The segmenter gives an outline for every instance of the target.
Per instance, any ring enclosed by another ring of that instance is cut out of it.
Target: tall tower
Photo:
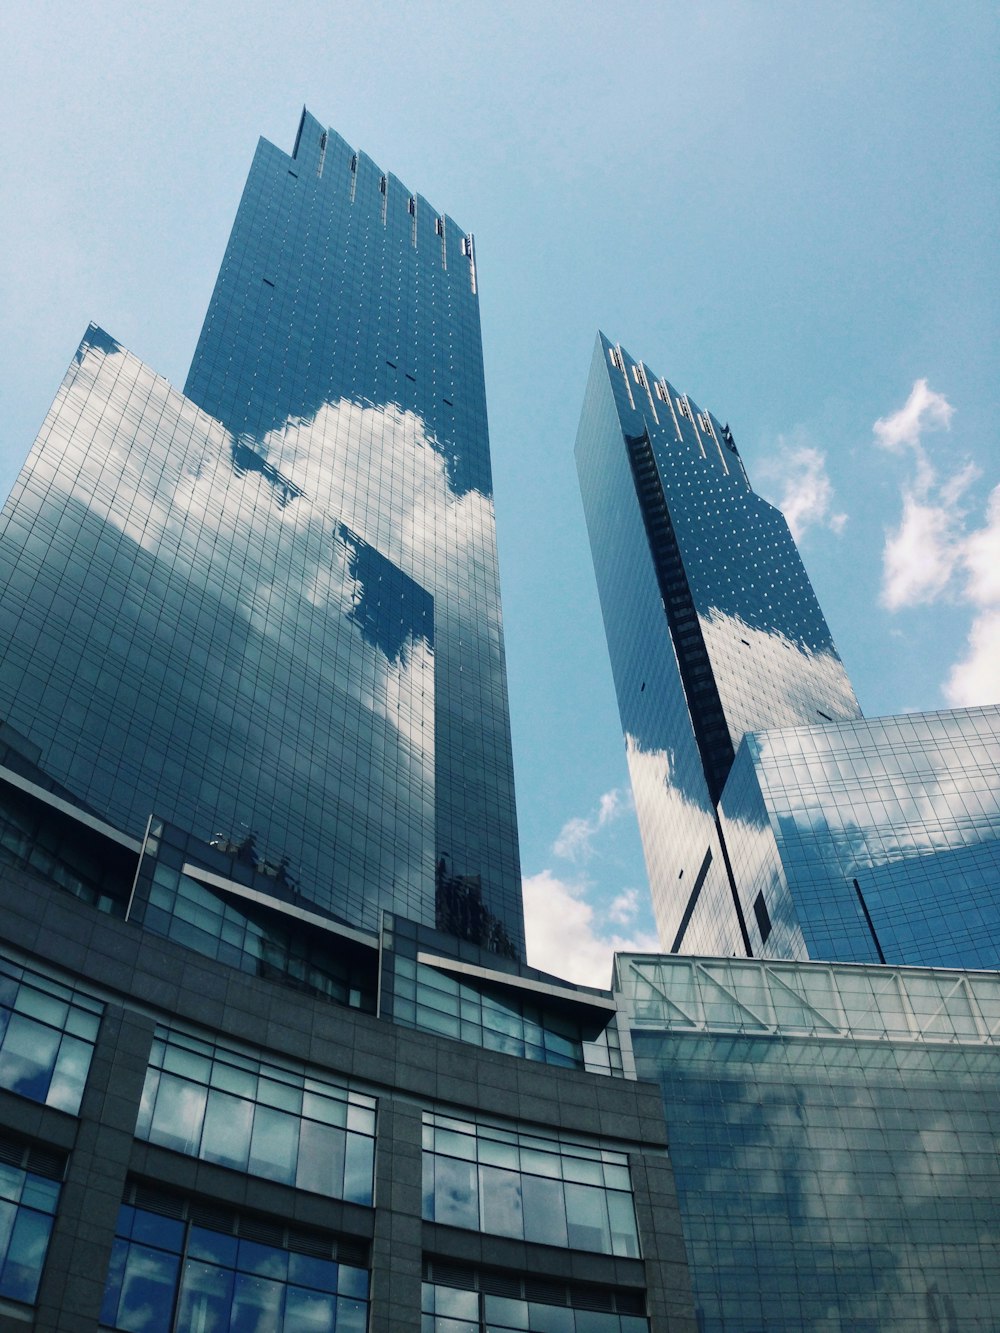
[[[783,515],[752,490],[729,428],[601,334],[597,341],[575,450],[636,804],[663,947],[675,951],[727,954],[751,952],[747,924],[719,824],[718,806],[737,749],[745,732],[861,717],[857,702]]]
[[[50,780],[125,834],[141,838],[151,813],[266,871],[282,889],[354,926],[376,929],[383,908],[520,957],[523,925],[473,237],[304,112],[292,155],[260,142],[183,395],[96,327],[88,330],[0,519],[0,715]]]

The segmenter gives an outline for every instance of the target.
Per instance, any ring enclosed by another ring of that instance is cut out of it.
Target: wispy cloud
[[[552,854],[571,864],[567,870],[544,869],[523,879],[523,889],[528,959],[532,965],[573,982],[600,987],[609,986],[613,954],[618,950],[655,951],[659,946],[655,935],[644,927],[651,920],[648,890],[622,886],[616,851],[617,834],[611,829],[626,816],[634,817],[634,807],[630,790],[615,788],[603,793],[589,814],[567,819],[551,846]]]
[[[777,455],[765,462],[760,470],[762,478],[780,487],[780,493],[775,502],[784,515],[797,543],[811,527],[824,527],[839,535],[847,521],[847,513],[834,511],[834,488],[827,471],[825,451],[801,440],[805,433],[799,429],[790,440],[779,436]]]
[[[629,793],[624,793],[619,789],[612,789],[602,795],[595,810],[587,817],[573,817],[565,823],[554,841],[552,850],[560,858],[580,863],[589,860],[593,853],[593,839],[598,832],[616,819],[625,811],[631,808],[631,798]]]
[[[971,461],[942,476],[923,439],[927,433],[950,429],[955,410],[944,395],[930,389],[925,378],[916,381],[903,408],[873,423],[875,442],[892,453],[909,453],[913,470],[901,485],[902,512],[898,526],[886,531],[880,600],[891,611],[928,604],[946,597],[974,608],[964,657],[953,666],[942,689],[951,706],[967,706],[995,702],[1000,695],[1000,498],[1000,485],[991,492],[983,524],[970,526],[969,488],[981,473]]]
[[[965,580],[964,597],[977,609],[968,636],[965,657],[954,665],[944,686],[945,697],[954,706],[969,706],[996,702],[1000,697],[1000,562],[1000,485],[992,491],[988,504],[985,524],[967,538],[961,555]]]
[[[943,483],[939,482],[935,470],[925,455],[918,462],[916,477],[902,487],[903,510],[899,526],[887,532],[883,554],[883,575],[881,601],[890,610],[932,602],[949,590],[953,577],[962,565],[966,538],[965,525],[967,514],[963,499],[968,487],[979,476],[977,467],[970,463]]]
[[[930,389],[926,379],[916,380],[903,408],[874,422],[873,433],[878,446],[897,455],[909,451],[915,469],[901,486],[902,514],[898,525],[887,532],[883,554],[882,604],[891,610],[932,602],[947,591],[960,560],[966,514],[961,502],[964,493],[977,473],[971,464],[942,481],[924,446],[923,435],[934,430],[949,430],[954,409],[944,396]]]
[[[626,934],[613,928],[617,925],[628,925],[635,913],[623,920],[622,913],[638,906],[638,890],[626,890],[603,912],[588,900],[588,886],[543,871],[525,878],[523,884],[528,961],[533,966],[575,983],[606,988],[610,983],[613,954],[617,951],[654,952],[660,948],[654,935],[641,932]]]
[[[925,432],[938,429],[949,429],[954,409],[944,396],[930,389],[926,379],[918,379],[914,383],[907,401],[902,408],[886,417],[877,419],[873,428],[876,439],[880,446],[894,452],[898,452],[907,446],[919,449],[921,445],[921,437]]]

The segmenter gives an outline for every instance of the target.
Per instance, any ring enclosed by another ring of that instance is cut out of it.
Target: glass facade
[[[752,491],[729,428],[599,334],[577,439],[576,455],[635,798],[663,947],[723,955],[750,951],[746,922],[731,882],[715,809],[738,744],[747,730],[860,717],[856,699],[782,514]]]
[[[359,943],[357,931],[337,932],[325,918],[295,906],[295,894],[276,876],[262,875],[253,864],[207,844],[153,816],[143,843],[128,920],[229,966],[342,1005],[376,1012],[377,1000],[378,947],[375,935]],[[285,903],[276,896],[284,892]]]
[[[150,1059],[135,1136],[205,1160],[331,1197],[371,1206],[373,1193],[376,1099],[288,1065],[267,1061],[175,1031],[158,1027]]]
[[[183,395],[95,326],[88,331],[0,518],[0,713],[40,751],[40,767],[107,821],[139,838],[153,810],[197,836],[230,845],[325,910],[374,931],[383,908],[434,926],[459,887],[480,906],[469,931],[518,956],[524,947],[474,251],[471,238],[305,113],[292,157],[263,141],[257,152]]]
[[[4,1153],[5,1160],[0,1161],[0,1297],[26,1304],[34,1303],[45,1261],[60,1193],[58,1181],[5,1159],[12,1155],[21,1160],[33,1154],[26,1152]]]
[[[420,961],[397,955],[393,960],[393,1022],[437,1033],[483,1048],[500,1051],[536,1062],[622,1076],[622,1064],[617,1028],[613,1019],[602,1031],[586,1040],[581,1022],[555,1010],[553,1005],[518,998],[486,984],[474,985]]]
[[[121,1207],[101,1316],[101,1325],[128,1333],[191,1333],[195,1330],[227,1329],[231,1333],[311,1333],[365,1333],[368,1322],[368,1271],[337,1260],[336,1240],[271,1227],[266,1230],[282,1232],[269,1244],[261,1240],[262,1227],[251,1218],[235,1216],[228,1226],[202,1224],[196,1203],[185,1207],[178,1201],[176,1216],[126,1203]]]
[[[424,1218],[429,1221],[547,1245],[638,1258],[639,1250],[627,1156],[623,1152],[588,1144],[570,1138],[459,1120],[440,1114],[424,1113]]]
[[[78,1114],[104,1007],[102,1003],[72,988],[30,971],[0,957],[0,1088],[74,1115]]]
[[[632,1015],[632,1040],[638,1074],[660,1084],[700,1327],[706,1333],[757,1333],[761,1330],[874,1333],[887,1328],[991,1330],[1000,1325],[1000,1167],[995,1149],[1000,1127],[1000,978],[997,974],[942,970],[619,955],[618,980]]]
[[[754,955],[947,967],[1000,968],[1000,706],[853,721],[747,735],[740,749],[720,805],[722,827],[750,926]],[[765,938],[751,908],[757,901],[766,905]]]
[[[424,1282],[422,1290],[422,1316],[421,1333],[648,1333],[649,1323],[643,1314],[632,1312],[636,1300],[623,1299],[619,1293],[603,1292],[598,1296],[584,1288],[558,1290],[562,1284],[550,1281],[539,1283],[512,1281],[508,1278],[491,1283],[489,1275],[470,1275],[469,1286],[458,1286],[454,1277],[448,1282]]]

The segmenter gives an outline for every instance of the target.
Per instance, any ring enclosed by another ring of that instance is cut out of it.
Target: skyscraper
[[[780,512],[753,492],[728,427],[600,335],[593,362],[577,443],[577,459],[635,797],[663,948],[676,952],[976,968],[1000,967],[1000,709],[986,708],[864,720],[786,523]]]
[[[385,909],[521,956],[523,926],[473,238],[304,111],[292,155],[260,141],[183,395],[96,327],[88,331],[0,519],[0,717],[35,749],[43,772],[108,822],[140,838],[152,813],[264,872],[272,884],[354,925],[374,929]]]
[[[747,927],[718,827],[717,805],[744,732],[757,729],[860,717],[858,703],[782,514],[752,491],[730,430],[601,334],[597,340],[575,449],[635,799],[663,947],[721,954],[750,951]]]
[[[631,1078],[611,992],[568,985],[519,961],[523,936],[472,237],[304,114],[292,156],[260,144],[183,395],[96,326],[88,330],[8,502],[0,536],[0,1322],[49,1333],[102,1328],[161,1333],[227,1328],[383,1333],[552,1327],[572,1333],[694,1333],[694,1314],[658,1091]]]

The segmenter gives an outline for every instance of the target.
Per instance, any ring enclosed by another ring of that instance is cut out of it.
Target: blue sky
[[[258,134],[290,150],[302,104],[476,234],[531,960],[604,985],[611,942],[652,946],[652,920],[571,451],[594,338],[599,327],[731,425],[755,486],[794,518],[806,564],[867,714],[1000,699],[1000,465],[997,446],[998,11],[988,3],[489,3],[165,4],[78,6],[43,2],[10,10],[0,34],[5,206],[0,212],[0,488],[6,493],[90,318],[178,385],[183,381]]]

